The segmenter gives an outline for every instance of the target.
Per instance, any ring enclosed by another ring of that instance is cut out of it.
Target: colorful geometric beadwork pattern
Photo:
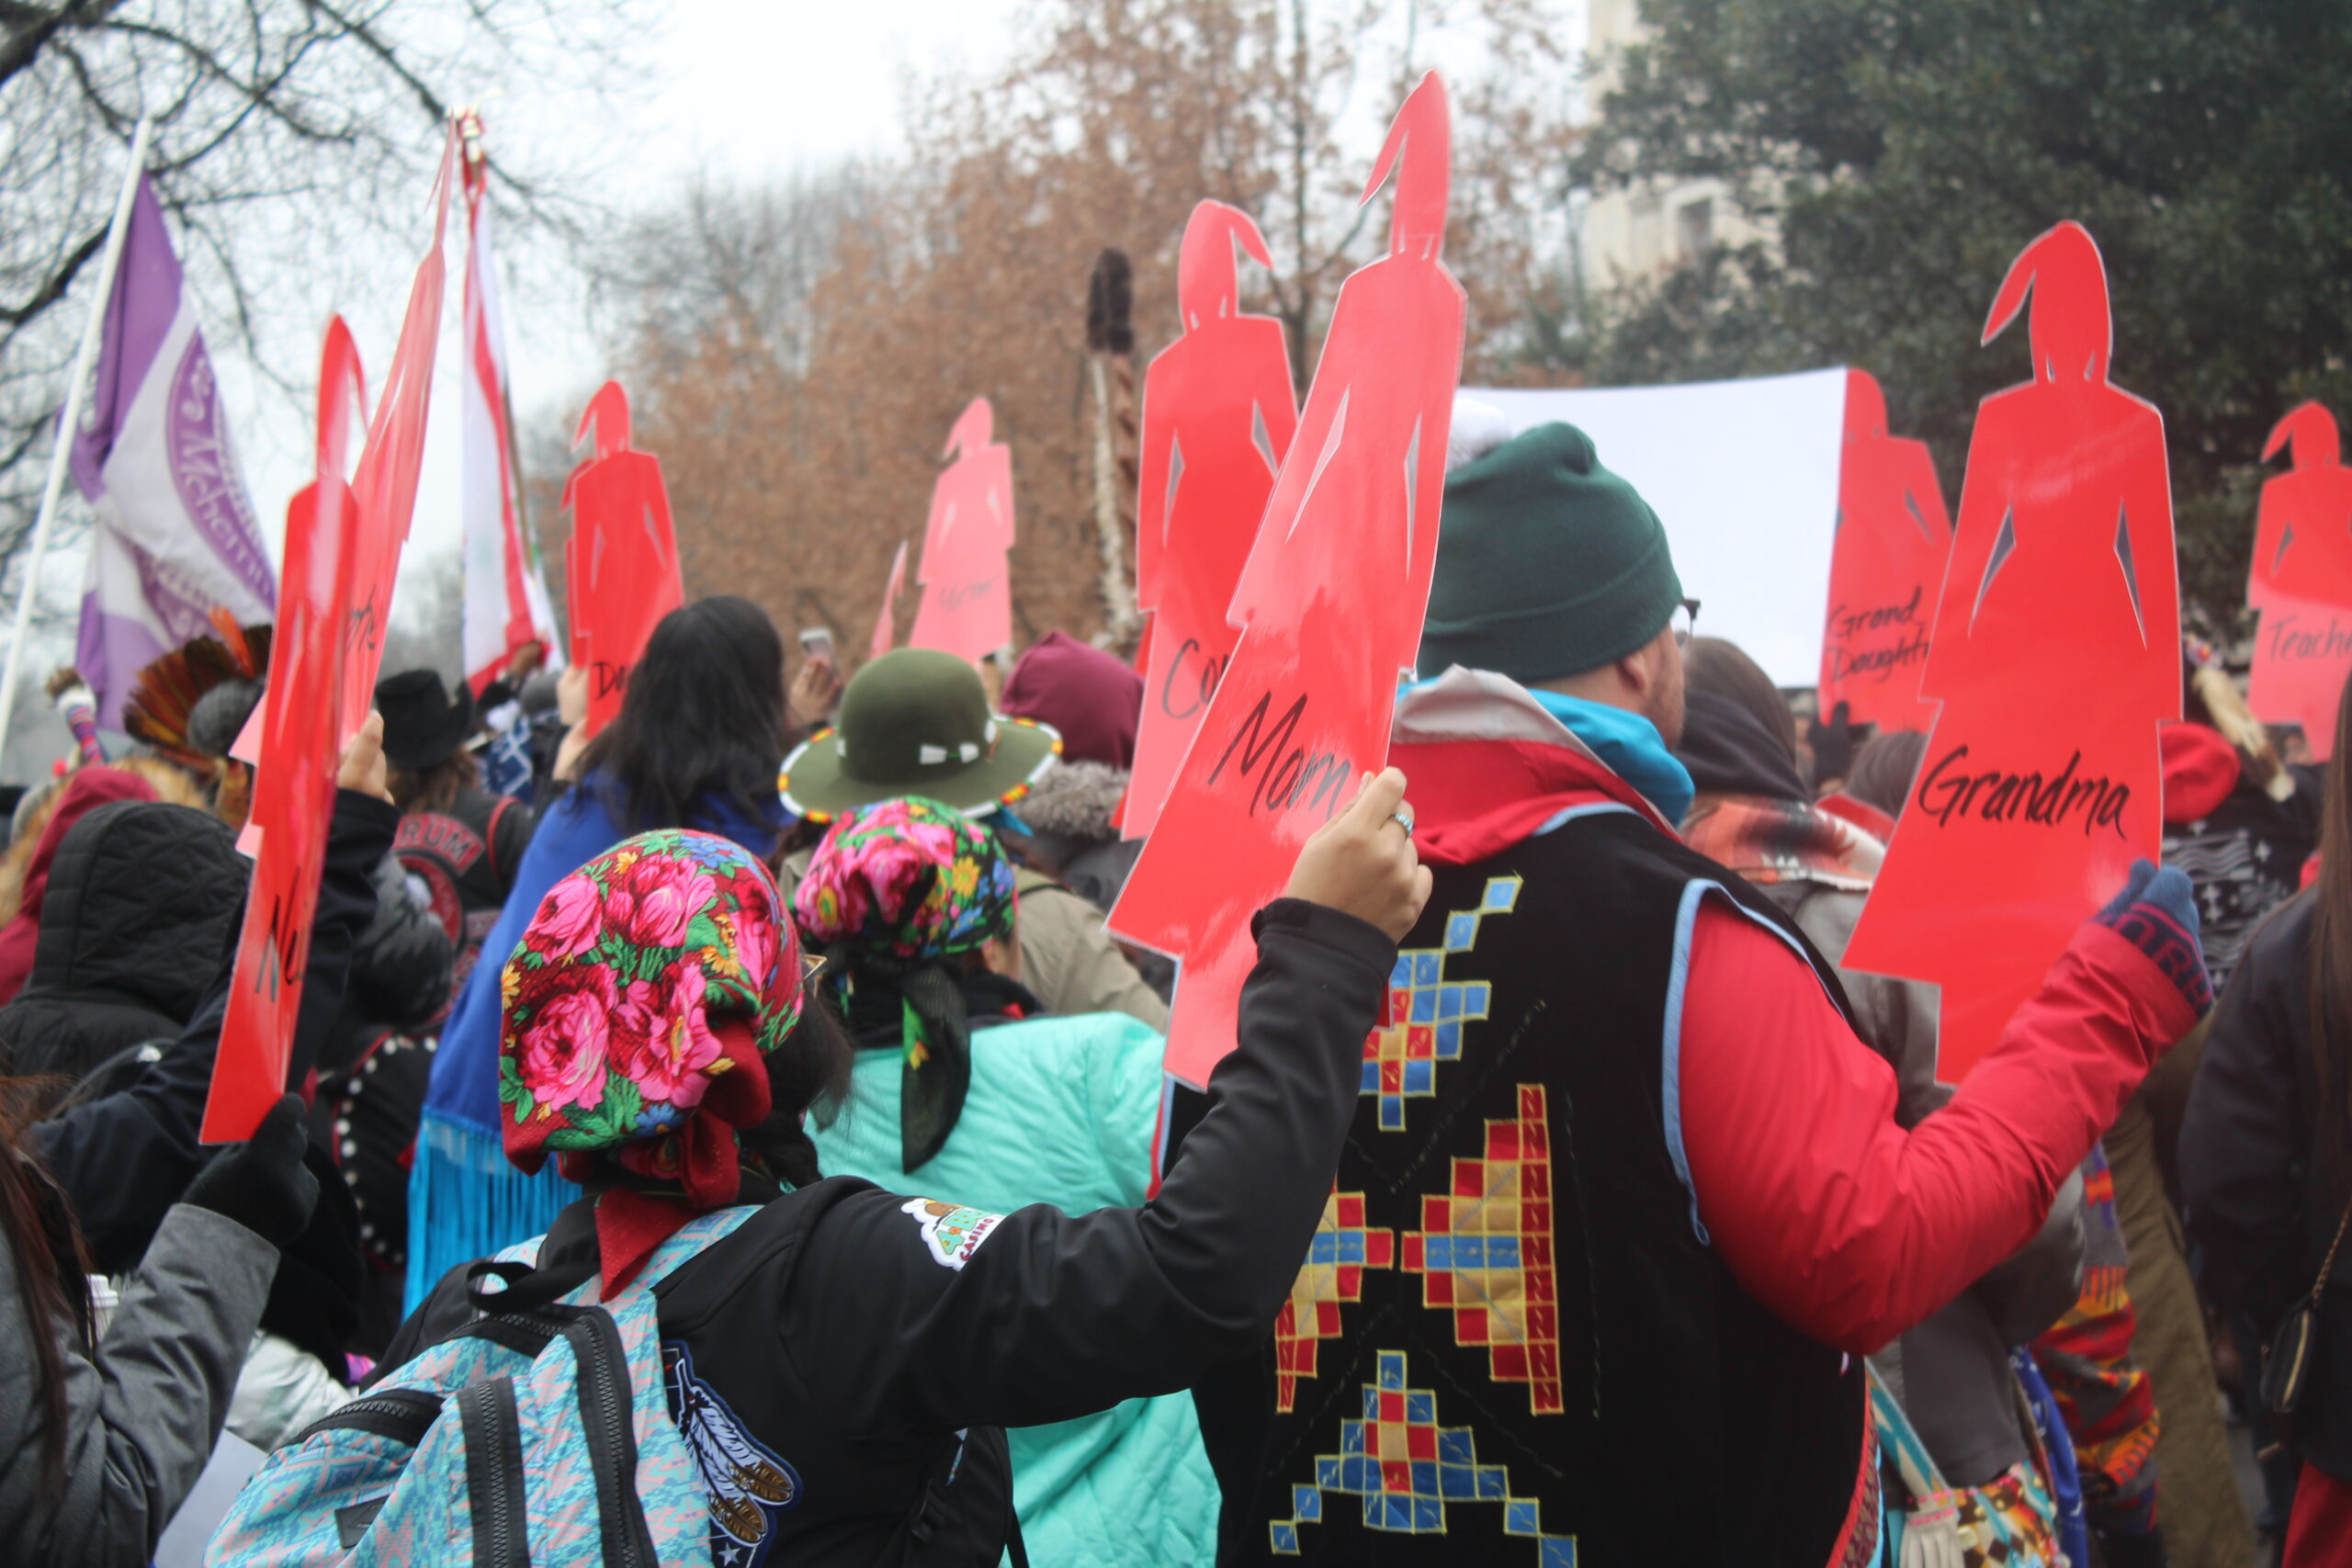
[[[1363,1269],[1394,1268],[1395,1232],[1365,1225],[1363,1193],[1338,1193],[1335,1186],[1289,1297],[1280,1308],[1274,1330],[1277,1356],[1279,1411],[1293,1411],[1297,1380],[1317,1375],[1317,1342],[1337,1337],[1341,1330],[1340,1305],[1360,1302]]]
[[[1371,1529],[1417,1534],[1447,1533],[1449,1504],[1499,1504],[1503,1534],[1537,1544],[1536,1568],[1576,1568],[1576,1539],[1544,1535],[1537,1499],[1512,1497],[1505,1465],[1478,1463],[1470,1428],[1439,1427],[1434,1391],[1408,1388],[1407,1355],[1400,1351],[1381,1351],[1376,1356],[1376,1382],[1363,1389],[1363,1419],[1341,1422],[1340,1453],[1317,1456],[1315,1483],[1293,1486],[1294,1517],[1270,1523],[1272,1551],[1280,1555],[1301,1554],[1301,1527],[1322,1522],[1326,1493],[1358,1497],[1364,1527]]]
[[[1545,1091],[1541,1084],[1518,1085],[1518,1118],[1487,1122],[1483,1158],[1453,1158],[1450,1191],[1422,1197],[1423,1231],[1406,1233],[1402,1269],[1423,1276],[1423,1305],[1453,1311],[1457,1345],[1488,1347],[1492,1376],[1498,1382],[1528,1383],[1532,1414],[1557,1414],[1565,1409],[1560,1368]]]
[[[1360,1092],[1378,1099],[1378,1126],[1385,1132],[1405,1131],[1407,1100],[1433,1096],[1437,1064],[1460,1060],[1464,1025],[1487,1018],[1491,997],[1490,985],[1482,981],[1447,982],[1443,974],[1448,957],[1473,950],[1484,918],[1513,910],[1522,880],[1516,875],[1490,879],[1476,907],[1447,915],[1440,948],[1399,951],[1380,1021],[1366,1037]]]

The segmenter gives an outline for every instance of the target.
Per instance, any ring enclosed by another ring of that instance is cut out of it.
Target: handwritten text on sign
[[[2076,778],[2082,753],[2076,749],[2059,771],[2046,779],[2041,773],[1988,770],[1971,773],[1965,765],[1970,748],[1963,744],[1948,750],[1923,773],[1916,795],[1918,809],[1940,827],[1949,827],[1954,818],[1973,816],[1991,823],[2024,823],[2051,829],[2078,825],[2086,836],[2096,827],[2111,827],[2119,838],[2128,837],[2120,821],[2131,795],[2130,785],[2102,776]]]
[[[1830,680],[1883,682],[1898,671],[1924,666],[1928,649],[1928,627],[1922,610],[1923,589],[1915,585],[1910,596],[1900,604],[1862,607],[1835,606],[1829,618],[1826,657]]]
[[[1351,761],[1330,750],[1312,754],[1292,742],[1307,708],[1308,697],[1302,694],[1268,729],[1265,723],[1274,697],[1271,692],[1262,694],[1235,728],[1205,782],[1215,787],[1238,753],[1238,777],[1252,785],[1247,794],[1250,814],[1255,816],[1261,807],[1279,814],[1301,804],[1322,807],[1324,819],[1329,821],[1349,796],[1348,784],[1357,773]],[[1261,763],[1272,764],[1258,773]]]

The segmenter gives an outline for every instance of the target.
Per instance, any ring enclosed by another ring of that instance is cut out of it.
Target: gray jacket
[[[136,1568],[152,1561],[155,1544],[211,1454],[279,1258],[276,1248],[243,1226],[209,1211],[182,1204],[171,1207],[121,1299],[94,1359],[82,1356],[61,1322],[68,1418],[62,1488],[51,1490],[45,1472],[37,1361],[30,1348],[14,1250],[0,1244],[0,1537],[10,1561],[57,1568]]]

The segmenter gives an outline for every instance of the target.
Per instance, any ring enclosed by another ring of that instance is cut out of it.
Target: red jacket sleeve
[[[2195,1022],[2188,1002],[2136,948],[2103,926],[2087,923],[1950,1103],[1907,1134],[1894,1122],[1896,1081],[1887,1064],[1852,1033],[1802,957],[1779,935],[1720,898],[1707,898],[1691,927],[1679,1032],[1669,1019],[1668,1083],[1698,1215],[1737,1280],[1783,1320],[1823,1343],[1853,1352],[1871,1352],[1928,1316],[2033,1236],[2064,1179],[2115,1117],[2156,1055]]]

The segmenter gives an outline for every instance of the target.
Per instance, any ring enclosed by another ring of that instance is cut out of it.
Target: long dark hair
[[[475,757],[462,747],[431,766],[420,770],[389,769],[388,786],[395,806],[403,813],[447,813],[461,791],[479,783],[480,773]]]
[[[617,797],[606,801],[628,832],[695,826],[690,813],[724,804],[753,821],[775,822],[781,817],[776,779],[784,754],[785,691],[783,642],[767,614],[747,599],[723,594],[697,601],[668,615],[658,624],[631,673],[619,716],[589,745],[582,758],[582,773],[600,775]],[[746,846],[763,855],[769,846]]]
[[[52,1094],[40,1080],[0,1079],[0,1221],[14,1256],[24,1319],[38,1374],[45,1483],[52,1494],[62,1488],[67,1417],[63,1358],[58,1344],[57,1325],[61,1313],[69,1322],[75,1343],[85,1356],[96,1355],[95,1313],[87,1283],[88,1258],[64,1195],[37,1159],[22,1145],[21,1132]]]
[[[2352,1178],[2352,681],[2340,695],[2335,728],[2335,761],[2328,772],[2322,813],[2321,852],[2310,945],[2308,979],[2312,1050],[2316,1079],[2318,1143],[2332,1183],[2339,1192]]]
[[[801,1016],[782,1044],[765,1058],[773,1107],[768,1120],[741,1134],[742,1143],[763,1160],[772,1175],[796,1188],[810,1185],[821,1178],[816,1148],[805,1127],[812,1114],[820,1126],[830,1125],[849,1090],[856,1049],[814,985],[804,988]]]

